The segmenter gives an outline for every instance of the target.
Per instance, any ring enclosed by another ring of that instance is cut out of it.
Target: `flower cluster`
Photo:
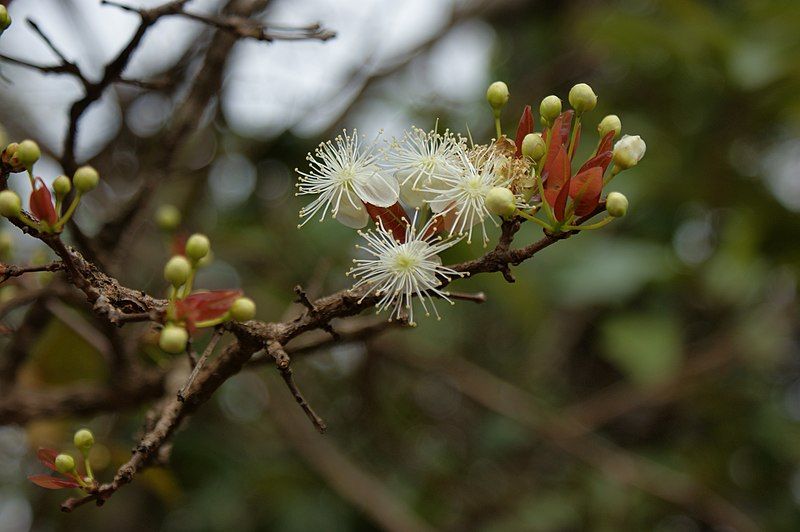
[[[208,263],[211,257],[210,240],[204,235],[196,233],[180,243],[176,252],[166,263],[164,269],[164,278],[170,284],[169,293],[169,304],[165,317],[165,324],[159,336],[159,347],[167,353],[177,354],[186,350],[189,335],[200,328],[214,327],[230,320],[245,321],[253,319],[256,312],[255,303],[250,298],[244,297],[241,290],[192,291],[194,281],[197,270]],[[157,220],[162,229],[171,230],[176,228],[180,219],[180,213],[172,207],[160,208],[157,214]]]
[[[581,82],[571,89],[568,100],[572,108],[562,112],[562,100],[553,94],[543,99],[539,105],[541,129],[536,133],[531,106],[525,106],[513,141],[502,133],[501,114],[510,97],[506,83],[494,82],[486,92],[493,114],[497,138],[480,145],[448,130],[411,128],[400,138],[381,143],[376,139],[370,142],[356,131],[344,132],[332,141],[323,142],[308,158],[309,170],[299,171],[298,194],[315,196],[300,212],[301,226],[317,215],[321,221],[329,215],[350,228],[362,229],[372,220],[376,229],[360,233],[367,243],[362,249],[372,257],[358,260],[350,273],[358,280],[355,287],[367,287],[366,295],[379,295],[378,310],[390,309],[390,318],[407,316],[413,324],[413,297],[419,299],[427,315],[429,305],[436,313],[431,297],[447,299],[447,293],[439,289],[459,274],[443,266],[438,254],[463,239],[469,244],[476,232],[485,247],[489,243],[486,221],[498,226],[501,219],[521,218],[535,222],[550,233],[597,229],[626,214],[629,202],[620,192],[610,192],[603,201],[602,190],[619,172],[636,166],[645,153],[645,142],[638,136],[624,136],[614,144],[622,130],[621,120],[615,115],[608,115],[599,122],[597,148],[575,172],[572,165],[581,137],[583,116],[596,107],[597,97],[590,86]],[[605,218],[595,223],[585,223],[593,216],[605,211]],[[415,229],[419,217],[428,219],[421,229]],[[413,218],[408,215],[408,208],[416,210]]]
[[[99,182],[99,173],[92,166],[83,166],[77,169],[71,179],[65,175],[60,175],[55,178],[52,185],[52,192],[45,184],[41,177],[35,177],[33,170],[35,163],[41,158],[41,152],[37,143],[31,140],[25,140],[19,143],[10,143],[0,155],[3,164],[7,165],[12,172],[27,172],[31,187],[29,202],[30,214],[23,212],[21,200],[17,194],[10,190],[0,191],[0,214],[9,218],[14,218],[42,233],[59,233],[70,219],[80,202],[82,195],[96,188]],[[68,207],[64,210],[64,203],[74,188],[74,194]]]
[[[49,489],[76,488],[89,493],[97,489],[98,484],[93,472],[89,454],[95,442],[94,436],[90,430],[83,428],[75,433],[73,439],[74,446],[79,450],[82,458],[82,465],[78,464],[72,455],[68,453],[60,453],[53,449],[42,448],[38,450],[37,456],[41,464],[60,475],[58,476],[44,474],[32,475],[27,478],[38,486]]]

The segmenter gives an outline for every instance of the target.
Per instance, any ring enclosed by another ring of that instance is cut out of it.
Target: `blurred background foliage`
[[[441,125],[485,139],[492,134],[491,116],[482,96],[488,82],[502,78],[512,90],[503,125],[511,131],[523,106],[554,92],[564,98],[574,82],[589,82],[601,99],[589,123],[616,112],[625,132],[642,135],[649,147],[643,162],[613,182],[632,201],[628,217],[604,229],[561,242],[515,269],[515,285],[494,274],[458,282],[459,289],[486,292],[488,302],[443,308],[443,321],[422,320],[416,330],[393,330],[373,340],[335,346],[294,361],[298,382],[331,428],[324,438],[336,455],[304,444],[300,417],[272,368],[242,373],[227,383],[176,438],[170,468],[149,470],[100,510],[88,507],[66,516],[57,510],[62,496],[28,485],[24,475],[40,471],[32,452],[40,444],[65,446],[78,426],[89,425],[103,444],[97,452],[102,477],[126,459],[146,409],[0,428],[0,530],[369,530],[377,527],[339,484],[360,487],[347,476],[349,466],[368,473],[402,505],[439,530],[706,530],[715,524],[695,506],[670,502],[608,473],[620,462],[580,458],[538,423],[552,417],[590,424],[589,441],[612,445],[624,457],[637,456],[685,474],[690,486],[662,479],[692,500],[695,484],[713,491],[765,530],[800,529],[800,365],[798,361],[797,282],[800,260],[800,3],[792,0],[506,1],[480,3],[414,2],[396,9],[393,2],[273,1],[265,20],[317,20],[340,33],[331,43],[242,43],[228,69],[225,90],[182,155],[181,165],[153,202],[180,204],[187,228],[210,234],[216,259],[198,282],[208,288],[240,286],[258,302],[260,319],[280,319],[298,282],[320,294],[349,286],[344,274],[353,255],[354,232],[336,224],[309,224],[298,232],[292,170],[316,144],[344,126],[396,134],[408,125]],[[158,149],[158,132],[178,95],[121,88],[111,97],[117,124],[99,111],[83,153],[100,169],[106,184],[80,215],[79,224],[91,233],[136,186],[146,152]],[[20,378],[34,387],[108,378],[100,357],[62,314],[49,314]],[[4,64],[0,118],[11,138],[37,136],[57,151],[59,127],[50,131],[38,105],[51,116],[64,110],[54,92],[56,80]],[[150,221],[131,229],[118,277],[127,285],[159,293],[161,265],[168,254],[166,239]],[[488,381],[471,382],[453,361],[463,359],[530,393],[521,398]],[[59,11],[32,10],[32,0],[15,0],[10,11],[21,27],[24,12],[57,29]],[[12,263],[36,260],[38,248],[18,238]],[[478,256],[483,248],[477,243],[452,250],[445,262]],[[323,84],[307,70],[326,62],[337,63]],[[147,347],[146,331],[134,328],[153,364],[170,364]],[[510,416],[474,401],[479,387]],[[539,229],[525,226],[516,244],[538,239]],[[79,16],[94,0],[74,0],[65,4]],[[0,42],[6,53],[23,51],[22,41]],[[513,416],[530,410],[542,418],[526,424]],[[140,72],[169,71],[170,64],[156,62]],[[304,92],[294,85],[301,78],[316,86]],[[4,320],[12,327],[22,318],[15,313]],[[583,148],[587,153],[595,139],[587,133]],[[87,14],[87,25],[103,24]]]

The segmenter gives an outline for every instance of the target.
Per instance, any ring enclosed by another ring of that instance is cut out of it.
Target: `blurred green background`
[[[564,99],[572,83],[590,82],[600,100],[588,123],[618,113],[625,133],[640,134],[649,146],[644,161],[612,183],[632,201],[628,217],[603,229],[561,242],[515,269],[515,285],[494,274],[458,282],[458,289],[487,293],[486,304],[438,305],[444,319],[296,357],[294,367],[299,384],[330,428],[323,438],[313,435],[272,367],[244,372],[229,381],[176,437],[169,468],[149,470],[100,509],[87,506],[69,515],[58,512],[63,495],[28,485],[25,475],[41,472],[32,452],[38,445],[66,446],[74,429],[87,424],[105,447],[105,479],[127,458],[148,405],[126,411],[0,428],[0,530],[215,530],[346,531],[386,527],[365,506],[395,514],[399,528],[408,515],[436,529],[498,531],[800,529],[800,380],[797,299],[800,246],[800,1],[623,0],[607,2],[412,2],[392,19],[393,3],[273,2],[265,19],[295,11],[340,33],[329,43],[278,43],[283,78],[265,87],[247,79],[246,86],[286,96],[262,131],[240,117],[266,104],[235,93],[238,69],[229,65],[226,100],[212,108],[153,204],[174,203],[183,208],[187,228],[210,234],[216,259],[198,283],[209,288],[240,286],[258,302],[260,319],[280,320],[299,282],[320,294],[346,287],[355,232],[331,222],[296,229],[300,199],[293,197],[293,168],[304,165],[304,154],[339,128],[357,126],[366,134],[439,124],[486,140],[494,127],[483,96],[488,81],[504,79],[513,93],[503,123],[512,130],[523,106],[554,92]],[[141,154],[153,149],[172,97],[117,91],[119,123],[85,152],[109,182],[101,196],[80,215],[78,223],[90,233],[136,185]],[[98,354],[57,316],[49,315],[21,377],[31,387],[107,378]],[[58,150],[38,114],[22,114],[13,102],[47,96],[53,77],[15,78],[20,69],[3,65],[5,102],[0,118],[11,138],[39,135]],[[161,265],[168,254],[164,238],[150,221],[132,231],[121,282],[159,294]],[[292,49],[351,58],[303,108],[293,85]],[[422,27],[394,53],[363,55],[380,34],[397,40],[400,24]],[[35,259],[40,249],[19,238],[14,263]],[[453,249],[445,263],[481,255],[480,243]],[[248,43],[240,61],[272,52],[271,45]],[[517,246],[540,237],[537,227],[524,226]],[[358,14],[361,25],[347,24],[342,14],[349,12]],[[25,9],[31,2],[16,0],[10,9]],[[4,319],[13,328],[22,314]]]

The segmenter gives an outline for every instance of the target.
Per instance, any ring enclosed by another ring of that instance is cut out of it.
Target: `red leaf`
[[[368,213],[374,222],[383,226],[384,229],[390,231],[395,239],[401,243],[405,243],[406,228],[411,222],[405,211],[399,202],[389,207],[379,207],[365,202]]]
[[[611,151],[605,151],[593,157],[585,162],[580,168],[577,173],[580,173],[591,168],[598,167],[605,173],[605,171],[609,165],[613,155]]]
[[[56,450],[47,448],[39,448],[37,452],[37,457],[42,464],[46,467],[54,471],[58,471],[55,465],[55,459],[59,453]]]
[[[34,189],[31,194],[29,202],[31,211],[38,220],[44,221],[52,226],[57,222],[58,218],[52,200],[51,193],[41,178],[37,177],[35,182],[42,186]]]
[[[63,479],[44,474],[32,475],[28,477],[28,480],[41,487],[48,489],[79,488],[80,486],[77,481],[69,479]]]
[[[601,154],[607,151],[613,151],[612,148],[613,139],[615,135],[615,131],[610,131],[604,136],[599,145],[596,153]]]
[[[185,320],[190,331],[194,330],[194,323],[201,321],[205,321],[217,318],[229,310],[231,306],[242,294],[242,290],[217,290],[213,291],[203,291],[194,293],[181,300],[176,301],[176,312],[178,320]]]
[[[546,157],[545,166],[551,163],[556,156],[560,147],[567,147],[572,119],[575,111],[568,110],[555,119],[552,126],[549,131],[551,138],[548,139],[548,152]]]
[[[557,220],[563,221],[569,189],[570,174],[568,158],[564,146],[560,146],[554,158],[543,170],[542,178],[544,181],[544,193],[546,201],[552,206]]]
[[[520,119],[517,130],[515,140],[516,149],[515,158],[521,158],[522,154],[522,143],[526,135],[532,133],[534,128],[534,119],[532,114],[530,105],[526,105]]]
[[[571,159],[573,159],[577,151],[580,141],[582,128],[580,123],[576,125],[576,130],[574,144],[575,145],[570,147],[571,151],[572,149],[572,154]]]
[[[603,172],[600,167],[596,166],[582,172],[578,173],[570,180],[569,193],[575,204],[575,214],[579,216],[583,216],[591,213],[597,206],[599,202],[603,185]]]

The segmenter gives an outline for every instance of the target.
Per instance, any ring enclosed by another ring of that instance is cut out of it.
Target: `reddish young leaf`
[[[405,211],[399,202],[389,207],[379,207],[365,202],[368,213],[376,225],[381,224],[383,228],[391,232],[394,238],[401,243],[405,242],[406,227],[411,223]]]
[[[29,202],[31,211],[38,220],[44,221],[52,226],[57,222],[58,218],[52,200],[51,193],[41,178],[37,177],[35,182],[41,185],[33,190],[30,196]]]
[[[77,481],[70,479],[63,479],[44,474],[37,475],[32,475],[28,477],[28,480],[41,487],[48,489],[79,488],[80,486]]]
[[[573,200],[575,205],[575,214],[579,216],[583,216],[591,213],[597,206],[599,202],[603,185],[603,170],[596,166],[577,174],[570,180],[569,195]]]
[[[195,323],[201,321],[205,321],[217,318],[229,310],[231,306],[242,294],[242,290],[216,290],[214,291],[205,291],[193,293],[185,298],[176,302],[176,312],[178,319],[186,321],[188,329],[193,332],[195,328]]]
[[[56,450],[47,448],[39,448],[37,452],[37,457],[40,462],[46,467],[54,471],[58,471],[55,465],[55,459],[59,453]]]
[[[591,168],[598,167],[605,173],[605,171],[608,167],[612,158],[612,151],[605,151],[591,158],[584,163],[580,168],[577,173],[580,173]]]
[[[569,140],[569,136],[571,128],[572,119],[574,114],[574,110],[568,110],[557,117],[553,123],[549,133],[552,137],[548,139],[548,151],[545,164],[549,164],[556,156],[560,147],[567,147]]]
[[[571,159],[573,159],[577,152],[578,147],[580,143],[582,127],[582,124],[578,123],[576,127],[576,130],[574,143],[574,147],[571,147],[572,150],[572,154]]]
[[[527,135],[533,132],[534,124],[534,119],[532,114],[530,105],[526,105],[520,119],[517,130],[515,140],[516,149],[515,158],[521,158],[522,154],[522,143],[526,135]]]
[[[613,139],[615,135],[615,131],[610,131],[604,136],[599,145],[596,153],[601,154],[607,151],[613,151]]]
[[[560,146],[553,160],[543,169],[542,177],[544,181],[544,193],[546,201],[553,207],[553,211],[558,221],[564,220],[565,209],[569,191],[570,173],[569,163],[565,147]]]
[[[566,159],[566,151],[562,145],[557,151],[552,160],[548,161],[545,165],[542,172],[542,176],[545,199],[552,205],[558,192],[567,180],[568,176],[565,170],[564,160]]]

